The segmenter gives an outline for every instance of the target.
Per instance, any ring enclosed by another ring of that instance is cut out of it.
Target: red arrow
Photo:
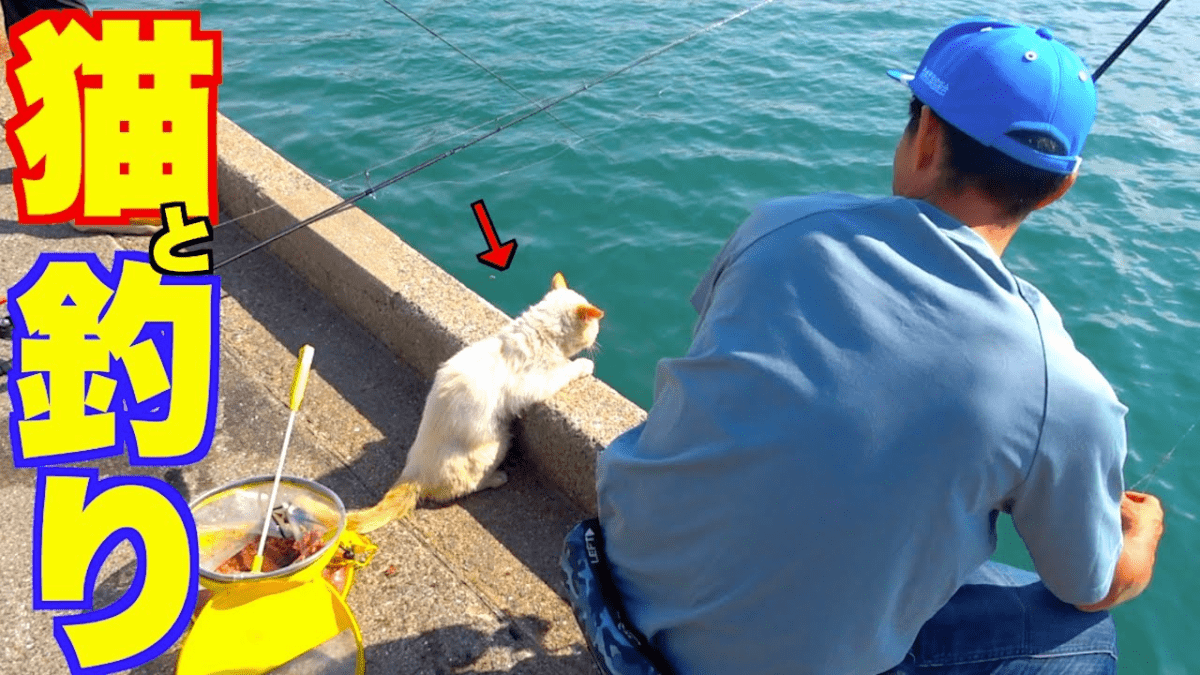
[[[497,233],[484,204],[482,198],[471,205],[480,228],[489,247],[487,251],[477,254],[477,259],[482,263],[501,271],[506,270],[510,265],[518,245],[515,239],[501,244],[498,239]]]

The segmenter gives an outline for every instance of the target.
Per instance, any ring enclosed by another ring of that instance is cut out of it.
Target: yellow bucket
[[[176,669],[177,675],[246,675],[300,673],[362,675],[365,667],[361,632],[344,598],[354,577],[352,567],[342,594],[320,575],[347,539],[374,548],[364,539],[345,532],[346,509],[335,493],[318,483],[295,477],[282,478],[276,503],[283,506],[292,523],[319,532],[322,547],[314,553],[271,572],[216,572],[216,568],[251,543],[257,545],[274,477],[258,477],[236,482],[205,494],[191,502],[199,533],[201,584],[214,594],[198,613],[183,643]],[[275,523],[268,535],[284,533]]]

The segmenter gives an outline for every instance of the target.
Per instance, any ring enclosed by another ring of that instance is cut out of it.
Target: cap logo
[[[948,90],[948,84],[926,67],[921,69],[917,77],[928,86],[936,93],[941,96],[944,96]]]

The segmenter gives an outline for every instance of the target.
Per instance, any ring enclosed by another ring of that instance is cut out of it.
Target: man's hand
[[[1160,500],[1152,495],[1131,491],[1126,491],[1122,499],[1121,508],[1122,528],[1126,537],[1135,536],[1154,536],[1156,545],[1164,530],[1164,513]]]
[[[1164,513],[1160,500],[1152,495],[1126,490],[1121,503],[1121,515],[1123,534],[1123,546],[1108,595],[1098,603],[1091,605],[1076,605],[1081,611],[1097,611],[1106,610],[1132,599],[1142,593],[1149,584],[1152,576],[1156,550],[1164,530]]]

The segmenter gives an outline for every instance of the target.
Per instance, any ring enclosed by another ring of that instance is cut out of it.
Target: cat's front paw
[[[571,361],[575,369],[577,378],[581,378],[593,374],[594,370],[594,363],[592,360],[585,358],[581,358]]]

